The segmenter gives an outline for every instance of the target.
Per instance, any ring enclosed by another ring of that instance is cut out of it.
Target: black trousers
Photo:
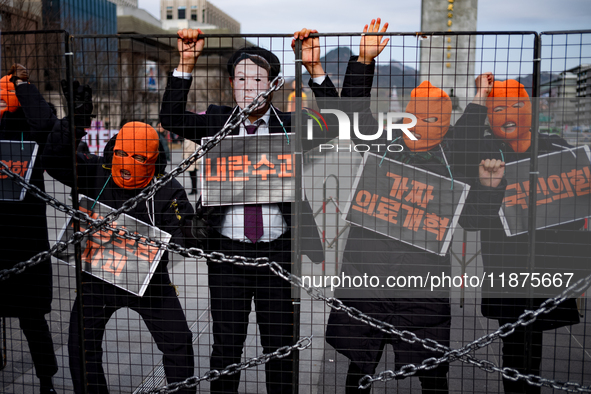
[[[379,357],[377,361],[373,362],[366,362],[359,365],[357,363],[350,361],[349,367],[346,380],[346,394],[369,394],[371,391],[371,386],[365,389],[358,388],[360,379],[367,375],[373,375],[377,369],[385,344],[389,342],[384,338],[383,344],[379,351]],[[447,375],[448,369],[447,364],[442,367],[438,367],[431,370],[423,371],[416,374],[421,384],[423,394],[446,394],[449,392],[448,387]],[[405,343],[399,342],[394,348],[406,347],[409,351],[412,348]]]
[[[448,394],[447,370],[439,368],[435,368],[432,372],[427,375],[422,373],[417,373],[421,384],[423,394]],[[346,382],[345,394],[369,394],[371,391],[371,386],[364,389],[359,389],[359,381],[366,375],[356,363],[350,361]],[[374,374],[378,364],[376,362],[371,374]]]
[[[50,378],[57,373],[58,369],[57,360],[54,351],[52,339],[48,324],[43,314],[32,314],[24,316],[18,316],[20,327],[27,340],[30,352],[35,368],[36,375],[39,379]]]
[[[79,344],[78,303],[83,302],[84,328],[84,340],[88,389],[89,394],[108,393],[107,383],[102,363],[103,350],[102,341],[106,325],[112,315],[120,308],[126,307],[138,312],[143,319],[159,349],[163,354],[163,364],[168,383],[181,381],[194,375],[194,354],[192,344],[192,335],[188,327],[183,310],[168,277],[168,273],[155,273],[152,281],[143,297],[139,297],[97,279],[83,285],[82,301],[77,296],[71,313],[68,345],[70,369],[75,393],[82,393],[83,379],[79,354]],[[195,393],[195,388],[177,391],[181,393]]]
[[[213,323],[213,344],[210,365],[211,369],[221,370],[229,365],[240,362],[247,333],[249,316],[253,299],[264,353],[270,353],[281,347],[293,344],[293,308],[290,284],[274,274],[267,268],[241,267],[226,263],[208,262],[208,275],[211,300],[211,311]],[[221,241],[221,252],[243,255],[249,257],[268,257],[272,260],[283,264],[288,269],[291,258],[291,242],[287,240],[279,240],[268,243],[261,242],[253,244],[238,242],[227,239]],[[291,392],[293,379],[293,353],[285,358],[273,360],[265,364],[267,394]],[[240,373],[222,377],[211,382],[211,393],[238,393]]]
[[[532,329],[531,343],[527,343],[526,331],[525,327],[519,325],[512,334],[501,338],[503,342],[502,353],[503,368],[508,367],[516,370],[523,374],[533,374],[539,376],[542,357],[543,333],[541,330]],[[503,386],[506,394],[520,393],[533,394],[539,394],[541,391],[541,387],[530,385],[524,380],[513,381],[503,377]],[[511,323],[514,321],[509,321],[499,320],[499,325],[503,325],[507,323]],[[529,363],[530,369],[527,371],[528,363],[528,359],[530,359]]]

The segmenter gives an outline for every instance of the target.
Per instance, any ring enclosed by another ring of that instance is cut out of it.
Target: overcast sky
[[[210,0],[219,8],[240,22],[242,34],[290,34],[304,27],[317,29],[320,33],[335,33],[360,32],[365,24],[378,17],[390,24],[389,32],[413,32],[420,31],[421,0],[394,1],[390,0],[306,0],[288,1],[266,0]],[[477,31],[542,31],[591,29],[591,0],[479,0]],[[564,56],[565,46],[552,50],[553,64],[543,60],[542,71],[559,72],[582,63],[591,63],[591,33],[582,38],[589,45],[581,46],[572,40],[582,36],[569,36],[569,50],[579,51],[574,57]],[[517,50],[510,61],[503,60],[504,53],[482,54],[483,62],[475,72],[501,70],[512,75],[531,73],[530,64],[523,66],[519,57],[531,58],[534,53]],[[275,39],[270,44],[268,39],[248,39],[253,43],[270,49],[281,58],[284,76],[294,75],[293,54],[289,47],[289,40]],[[412,62],[417,59],[416,44],[404,44],[404,54],[399,39],[392,42],[387,51],[380,57],[379,61],[387,61],[387,57],[417,68]],[[534,37],[530,36],[523,41],[518,37],[509,38],[509,44],[496,37],[488,37],[489,42],[481,42],[480,47],[516,48],[532,48]],[[356,53],[359,38],[328,38],[320,44],[327,47],[348,46]],[[160,19],[160,0],[138,0],[139,7],[147,10]],[[546,60],[548,48],[543,48],[542,58]],[[494,59],[498,64],[488,63]],[[553,42],[559,45],[560,38]]]
[[[390,31],[420,31],[420,22],[421,0],[398,1],[386,0],[379,1],[371,0],[306,0],[288,1],[266,0],[209,0],[216,6],[241,23],[242,33],[290,33],[303,27],[314,28],[322,32],[345,32],[358,31],[373,18],[380,17],[391,24]],[[478,31],[495,30],[529,30],[538,31],[574,29],[591,29],[591,0],[480,0],[478,4]],[[139,7],[147,10],[160,19],[160,0],[138,0]]]

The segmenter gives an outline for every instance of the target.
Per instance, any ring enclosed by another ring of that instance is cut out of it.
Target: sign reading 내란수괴
[[[136,241],[122,238],[115,231],[103,229],[83,238],[81,243],[83,271],[138,296],[143,295],[160,260],[164,251],[156,247],[144,245]],[[165,242],[170,241],[171,235],[155,227],[138,220],[123,213],[117,220],[112,222],[110,227],[117,228],[124,228],[133,233],[142,235]],[[80,196],[80,210],[87,213],[93,219],[101,219],[114,209],[85,196]],[[75,265],[75,252],[74,245],[69,245],[67,249],[55,256],[69,265]],[[72,217],[63,228],[58,238],[61,243],[67,241],[73,234],[73,228]],[[80,224],[81,231],[86,231],[85,223]]]
[[[574,221],[588,217],[591,213],[591,188],[590,151],[588,146],[583,146],[572,149],[567,149],[538,156],[538,182],[536,190],[536,229],[542,229]],[[512,236],[528,232],[528,213],[530,158],[506,164],[505,176],[508,184],[499,214],[507,236]]]
[[[204,206],[258,204],[288,202],[293,202],[295,198],[294,170],[295,160],[285,134],[269,134],[250,136],[228,136],[206,154],[201,164],[200,176],[202,188],[202,202]],[[292,138],[293,134],[289,133],[287,138]],[[209,139],[203,138],[203,145]]]
[[[343,217],[348,222],[438,255],[445,255],[451,242],[454,230],[464,205],[470,186],[464,183],[396,161],[382,158],[370,153],[365,153],[352,189]]]
[[[0,160],[7,166],[9,170],[19,175],[29,182],[30,180],[38,149],[38,145],[34,142],[30,141],[22,141],[0,140]],[[0,174],[0,200],[5,201],[22,201],[25,197],[26,193],[26,189],[10,179],[8,175]]]

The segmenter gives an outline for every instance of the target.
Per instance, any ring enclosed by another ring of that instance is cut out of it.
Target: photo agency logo
[[[350,152],[382,152],[386,151],[391,152],[401,152],[404,148],[402,144],[395,143],[398,138],[393,138],[393,131],[397,129],[401,130],[410,140],[416,141],[417,138],[409,129],[414,127],[417,123],[417,119],[414,114],[397,112],[378,113],[377,125],[377,131],[372,134],[365,134],[360,131],[359,123],[360,115],[358,112],[353,112],[353,121],[351,122],[349,115],[343,111],[335,109],[321,109],[320,113],[310,108],[304,108],[303,113],[308,117],[306,126],[308,140],[313,140],[314,136],[314,125],[316,124],[322,133],[328,132],[328,125],[323,114],[331,114],[336,116],[337,123],[333,125],[331,122],[331,127],[338,127],[338,144],[319,144],[320,151]],[[351,128],[353,131],[355,140],[367,141],[367,143],[352,143]],[[403,123],[404,118],[410,119],[410,123]],[[380,140],[387,143],[375,143]],[[383,139],[384,131],[387,138]]]

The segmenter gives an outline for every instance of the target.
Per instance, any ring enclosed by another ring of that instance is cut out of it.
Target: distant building
[[[580,130],[591,131],[591,64],[584,64],[573,69],[577,76],[576,95],[580,98],[577,103],[576,114],[579,124],[583,125]]]
[[[551,80],[540,85],[540,131],[559,133],[572,145],[591,144],[591,139],[591,106],[589,102],[591,97],[591,88],[587,89],[590,81],[587,75],[591,73],[591,64],[583,64],[564,71],[554,76]]]
[[[138,8],[138,0],[108,0],[111,2],[117,5],[118,6],[129,7]]]
[[[162,27],[161,21],[145,10],[140,8],[128,6],[117,6],[117,32],[120,33],[156,34],[168,34]],[[145,26],[139,28],[140,24]]]
[[[48,30],[61,29],[66,30],[71,34],[117,34],[117,23],[116,6],[113,2],[106,0],[42,0],[44,29]]]
[[[572,127],[576,122],[577,88],[577,75],[570,70],[566,70],[556,75],[550,80],[540,85],[540,129],[543,131],[565,131]]]
[[[226,65],[227,61],[233,52],[237,49],[251,44],[239,37],[206,38],[204,50],[197,63],[193,72],[194,78],[192,88],[189,93],[187,110],[195,112],[205,111],[210,103],[229,105],[233,103],[231,86],[228,80]],[[240,34],[240,23],[222,11],[206,0],[160,0],[162,28],[174,34],[180,29],[190,28],[194,29],[199,28],[209,35],[224,34]],[[178,56],[175,52],[171,59],[171,72],[178,62]]]
[[[18,3],[6,1],[0,1],[0,28],[3,32],[8,31],[15,31],[36,30],[41,29],[42,14],[41,3],[32,1],[22,2]]]
[[[572,69],[577,75],[577,97],[591,97],[591,64],[585,64]]]
[[[38,81],[43,74],[43,69],[45,66],[43,56],[44,45],[38,42],[39,38],[33,34],[25,34],[26,31],[42,30],[42,14],[40,2],[16,2],[0,1],[0,29],[2,33],[0,40],[2,53],[1,60],[1,65],[2,71],[0,76],[4,76],[14,63],[20,63],[28,67],[31,79]]]
[[[161,8],[161,19],[164,30],[177,30],[183,28],[216,28],[225,29],[230,33],[240,33],[240,23],[215,6],[210,2],[206,0],[160,0]]]
[[[98,120],[102,121],[105,128],[117,129],[127,122],[134,120],[142,121],[150,124],[155,127],[157,125],[160,102],[166,82],[167,73],[171,70],[171,62],[178,62],[177,53],[176,39],[158,38],[153,37],[154,34],[167,34],[168,32],[162,29],[160,21],[145,10],[135,7],[117,6],[118,42],[118,69],[116,73],[119,77],[117,89],[113,92],[116,98],[106,97],[99,105]],[[131,36],[126,38],[127,34],[144,35],[144,37]]]

